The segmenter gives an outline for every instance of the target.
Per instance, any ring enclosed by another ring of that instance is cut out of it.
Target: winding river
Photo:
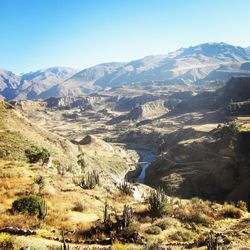
[[[144,149],[138,149],[136,150],[140,157],[139,164],[141,168],[141,171],[137,178],[134,180],[139,183],[144,183],[145,176],[146,170],[150,165],[154,160],[155,162],[156,157],[154,153],[152,151]]]

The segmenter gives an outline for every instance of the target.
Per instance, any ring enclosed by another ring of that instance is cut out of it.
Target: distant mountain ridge
[[[93,91],[109,88],[117,87],[129,84],[138,83],[142,83],[150,81],[171,81],[171,84],[176,84],[182,82],[189,85],[217,81],[227,81],[233,76],[250,76],[250,47],[244,48],[223,43],[205,43],[196,46],[192,46],[188,48],[182,48],[174,52],[171,52],[166,55],[156,55],[146,57],[126,63],[114,62],[101,64],[79,71],[70,68],[60,67],[56,67],[29,73],[22,76],[17,76],[12,73],[1,73],[7,71],[0,71],[0,95],[4,96],[7,99],[35,99],[39,98],[44,99],[51,97],[68,96],[78,96]]]
[[[17,90],[17,94],[15,98],[18,99],[34,99],[38,98],[39,95],[48,89],[57,84],[59,84],[73,75],[78,71],[76,70],[71,68],[65,67],[53,67],[43,70],[39,70],[35,72],[32,72],[22,75],[20,83]]]
[[[24,74],[20,76],[16,75],[12,72],[5,70],[0,70],[0,94],[8,100],[13,99],[34,99],[38,98],[39,94],[40,94],[55,85],[60,83],[75,74],[78,70],[67,67],[54,67]]]
[[[246,48],[245,49],[250,56],[250,46]]]
[[[10,71],[5,70],[1,69],[0,70],[0,95],[6,98],[7,96],[7,99],[11,99],[13,96],[12,94],[19,85],[20,81],[20,76],[15,75],[15,74]]]

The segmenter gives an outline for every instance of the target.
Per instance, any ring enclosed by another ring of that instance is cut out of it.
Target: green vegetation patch
[[[33,195],[29,195],[31,196],[26,196],[19,198],[13,202],[12,206],[12,210],[21,213],[27,213],[30,215],[39,215],[37,216],[41,219],[44,219],[47,214],[47,206],[45,200],[44,200],[40,197]]]
[[[49,160],[50,154],[48,150],[44,148],[40,148],[36,146],[31,146],[30,148],[25,150],[25,154],[28,159],[30,163],[36,163],[41,160],[43,164]]]
[[[10,250],[14,249],[14,241],[13,237],[5,233],[0,233],[0,249],[3,249]]]

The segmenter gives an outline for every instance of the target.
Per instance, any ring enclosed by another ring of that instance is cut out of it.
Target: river
[[[155,161],[156,157],[154,153],[152,151],[144,149],[137,149],[137,153],[140,155],[139,164],[141,168],[141,171],[137,178],[136,177],[135,182],[141,183],[145,183],[144,182],[146,170],[149,167],[151,163]]]

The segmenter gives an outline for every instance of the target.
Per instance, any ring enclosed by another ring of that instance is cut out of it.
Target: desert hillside
[[[1,101],[0,112],[1,120],[0,157],[1,191],[0,222],[0,244],[8,244],[16,249],[27,247],[38,249],[82,249],[97,248],[127,249],[131,248],[140,249],[159,247],[171,249],[208,249],[208,244],[216,244],[224,248],[240,249],[249,245],[250,216],[248,212],[249,204],[249,118],[249,77],[232,78],[224,87],[206,93],[202,92],[171,90],[163,93],[142,94],[138,91],[131,96],[126,90],[122,96],[114,92],[76,97],[58,97],[35,101],[21,100],[9,103]]]
[[[244,0],[196,1],[130,0],[122,1],[84,0],[80,1],[58,0],[0,0],[0,7],[0,240],[0,250],[250,250],[250,44],[249,19],[250,1]]]

